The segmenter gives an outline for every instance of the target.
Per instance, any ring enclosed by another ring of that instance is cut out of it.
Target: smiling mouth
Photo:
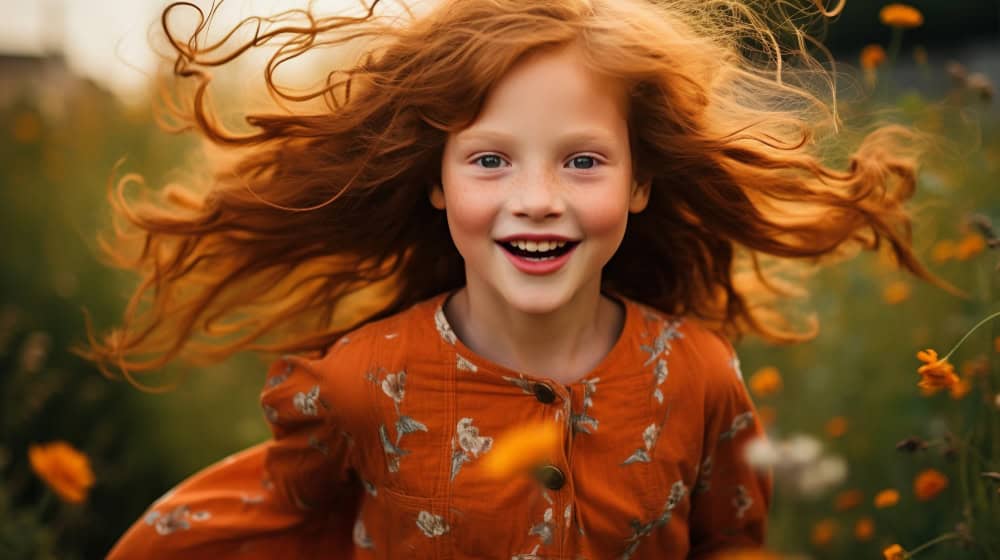
[[[503,249],[516,256],[523,258],[535,260],[547,260],[557,258],[571,251],[575,246],[579,244],[579,241],[570,241],[559,247],[544,251],[533,251],[519,248],[511,242],[497,242]]]

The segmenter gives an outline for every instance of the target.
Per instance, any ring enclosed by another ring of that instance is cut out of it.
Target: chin
[[[551,286],[540,286],[529,288],[510,287],[506,289],[501,288],[499,292],[509,306],[521,313],[542,315],[554,312],[566,305],[572,298],[574,291],[568,287],[553,285]]]

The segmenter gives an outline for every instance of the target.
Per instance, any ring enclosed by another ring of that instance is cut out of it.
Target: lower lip
[[[543,275],[552,273],[558,270],[568,261],[570,257],[579,245],[579,242],[566,253],[558,257],[546,260],[532,260],[515,255],[507,250],[502,244],[498,244],[504,254],[517,269],[524,273],[534,275]]]

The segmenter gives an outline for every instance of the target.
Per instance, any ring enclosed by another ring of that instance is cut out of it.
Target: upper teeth
[[[532,251],[536,251],[540,252],[547,251],[562,247],[568,242],[564,241],[537,241],[516,240],[512,241],[507,242],[521,250]]]

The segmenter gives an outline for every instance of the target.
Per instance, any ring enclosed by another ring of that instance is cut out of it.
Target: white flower
[[[301,414],[309,416],[314,416],[318,415],[317,404],[320,392],[320,388],[317,384],[307,393],[297,392],[293,398],[293,405]]]
[[[397,373],[386,375],[381,384],[382,391],[397,403],[401,403],[405,395],[405,385],[406,371],[401,371]]]
[[[449,531],[449,527],[443,517],[422,510],[418,513],[418,517],[416,523],[418,527],[426,536],[431,538],[443,535]]]
[[[783,461],[789,463],[793,466],[803,466],[812,463],[818,459],[822,451],[822,445],[817,439],[811,436],[798,434],[791,437],[781,444],[780,454]]]
[[[773,467],[778,463],[780,456],[778,449],[772,443],[769,438],[762,436],[753,439],[748,442],[744,449],[745,458],[750,465],[756,469],[761,470]]]

